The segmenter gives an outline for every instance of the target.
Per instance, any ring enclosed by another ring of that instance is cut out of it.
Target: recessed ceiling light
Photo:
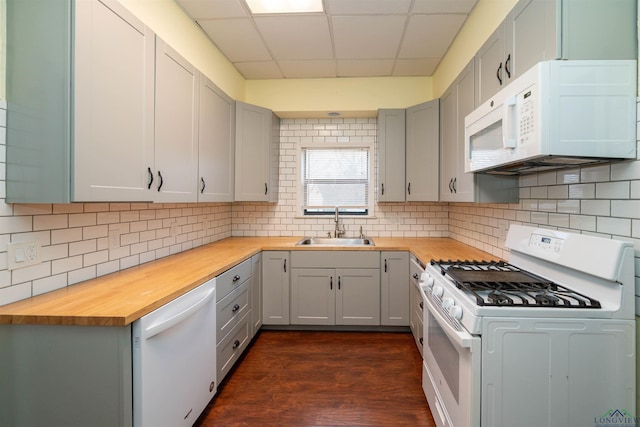
[[[300,13],[323,12],[322,0],[246,0],[246,2],[253,14],[291,13]]]

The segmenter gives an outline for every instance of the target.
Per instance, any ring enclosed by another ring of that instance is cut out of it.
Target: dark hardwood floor
[[[263,426],[290,426],[301,427],[324,426],[435,426],[421,387],[421,358],[410,333],[286,331],[262,331],[235,368],[220,386],[217,394],[196,423],[196,427]]]

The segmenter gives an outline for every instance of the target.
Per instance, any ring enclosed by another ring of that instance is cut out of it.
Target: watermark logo
[[[594,427],[637,427],[640,421],[640,417],[637,417],[631,414],[625,409],[610,409],[604,415],[594,418]]]

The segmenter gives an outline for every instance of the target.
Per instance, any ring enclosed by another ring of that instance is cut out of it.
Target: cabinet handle
[[[330,290],[334,289],[333,288],[333,278],[331,275],[330,280]]]
[[[457,193],[457,177],[454,177],[453,180],[453,193]]]
[[[385,259],[384,262],[384,271],[386,274],[387,270],[387,259]]]
[[[499,84],[501,87],[503,82],[502,79],[502,61],[499,65],[498,70],[497,68],[496,76],[499,82]]]
[[[237,312],[240,308],[241,307],[237,304],[235,304],[232,309],[233,314],[234,313]]]
[[[201,177],[201,181],[202,185],[201,190],[201,194],[204,193],[205,187],[206,187],[205,182],[203,177]]]
[[[241,277],[239,276],[241,275],[235,275],[232,280],[234,282],[235,282],[239,281]]]
[[[148,183],[148,189],[150,189],[154,180],[153,175],[153,173],[150,167],[148,167],[149,182]]]
[[[511,78],[511,72],[510,68],[511,54],[508,54],[505,63],[505,70],[507,77],[507,78]]]
[[[235,340],[233,344],[232,349],[236,349],[240,346],[240,342],[239,340]]]
[[[414,278],[412,279],[418,280],[419,276],[417,273],[414,273],[412,277]]]
[[[453,193],[452,182],[453,184],[453,178],[451,178],[449,182],[449,187],[450,193]]]
[[[424,303],[422,300],[419,305],[422,311],[424,308]]]
[[[265,185],[265,193],[263,194],[267,195],[268,193],[268,187],[266,182]]]
[[[419,340],[420,344],[423,345],[423,339],[422,336]]]
[[[287,272],[287,261],[288,260],[284,259],[284,272]]]
[[[158,186],[157,191],[160,192],[161,188],[163,185],[163,178],[161,174],[161,171],[158,170],[159,181],[159,185]]]
[[[408,186],[407,191],[408,189],[408,194],[411,195],[411,183],[409,183]]]
[[[338,288],[340,291],[341,287],[341,276],[339,276],[338,279]]]
[[[381,194],[384,195],[384,183],[382,183],[381,186]]]

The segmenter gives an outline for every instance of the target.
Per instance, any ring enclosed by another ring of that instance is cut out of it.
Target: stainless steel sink
[[[295,243],[300,246],[375,246],[373,239],[369,238],[348,238],[307,237]]]

